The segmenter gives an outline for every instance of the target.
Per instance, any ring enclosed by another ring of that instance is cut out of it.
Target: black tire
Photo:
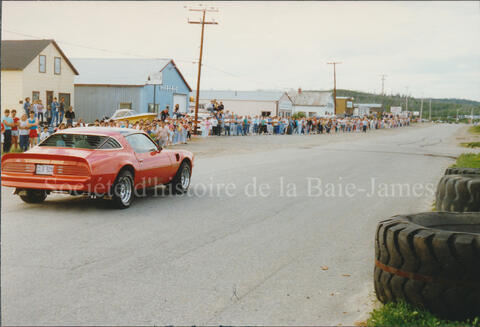
[[[112,195],[112,202],[114,207],[120,209],[124,209],[130,207],[134,197],[135,192],[134,187],[134,181],[133,176],[130,171],[126,170],[122,170],[118,175],[112,187],[111,193]]]
[[[190,184],[191,174],[191,167],[190,165],[187,161],[183,161],[173,179],[167,184],[167,188],[169,189],[172,194],[182,194],[187,192]],[[185,175],[183,175],[183,180],[182,178],[182,174],[188,174],[188,181],[185,182]]]
[[[44,190],[28,189],[29,190],[25,190],[26,194],[21,194],[20,197],[24,202],[29,203],[39,203],[43,202],[46,198],[48,193]]]
[[[393,302],[400,300],[409,302],[421,308],[425,308],[443,318],[450,319],[465,319],[480,316],[480,213],[459,213],[431,212],[404,216],[396,216],[379,223],[377,227],[375,242],[375,255],[374,284],[377,297],[382,303]]]
[[[459,212],[480,212],[480,175],[443,175],[437,187],[436,198],[436,211]]]
[[[445,175],[480,175],[480,168],[467,168],[457,167],[455,168],[447,168],[445,172]]]

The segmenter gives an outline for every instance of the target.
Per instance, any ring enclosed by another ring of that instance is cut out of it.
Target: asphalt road
[[[427,127],[390,130],[362,137],[338,136],[313,136],[326,141],[318,145],[302,145],[302,136],[284,136],[298,138],[298,144],[286,148],[236,153],[234,143],[229,151],[213,157],[199,155],[196,160],[190,193],[186,196],[150,195],[137,199],[129,210],[112,210],[102,201],[54,194],[42,205],[28,205],[12,194],[12,188],[2,188],[1,304],[3,325],[324,325],[351,324],[364,318],[373,301],[373,245],[376,223],[393,215],[430,210],[434,199],[433,191],[444,169],[453,162],[452,158],[465,150],[457,146],[454,137],[460,127],[453,125],[436,125]],[[273,137],[249,137],[260,145]],[[241,144],[245,139],[238,137],[230,142]]]

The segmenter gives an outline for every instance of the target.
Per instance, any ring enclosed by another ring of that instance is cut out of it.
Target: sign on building
[[[163,84],[162,72],[156,72],[149,75],[146,84],[154,84],[158,85],[159,84]]]

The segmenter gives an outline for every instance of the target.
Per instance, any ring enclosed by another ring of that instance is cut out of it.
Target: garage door
[[[173,99],[174,105],[173,103],[173,108],[175,108],[177,103],[179,106],[179,111],[183,113],[187,113],[187,95],[181,94],[174,94]]]

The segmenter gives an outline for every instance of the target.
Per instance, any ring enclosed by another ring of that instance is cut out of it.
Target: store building
[[[181,112],[188,112],[188,98],[191,88],[172,59],[109,59],[90,58],[86,59],[71,59],[81,74],[75,78],[75,90],[76,116],[82,118],[89,123],[104,116],[110,117],[117,109],[131,109],[141,113],[154,112],[158,113],[168,106],[171,115],[177,103]]]

